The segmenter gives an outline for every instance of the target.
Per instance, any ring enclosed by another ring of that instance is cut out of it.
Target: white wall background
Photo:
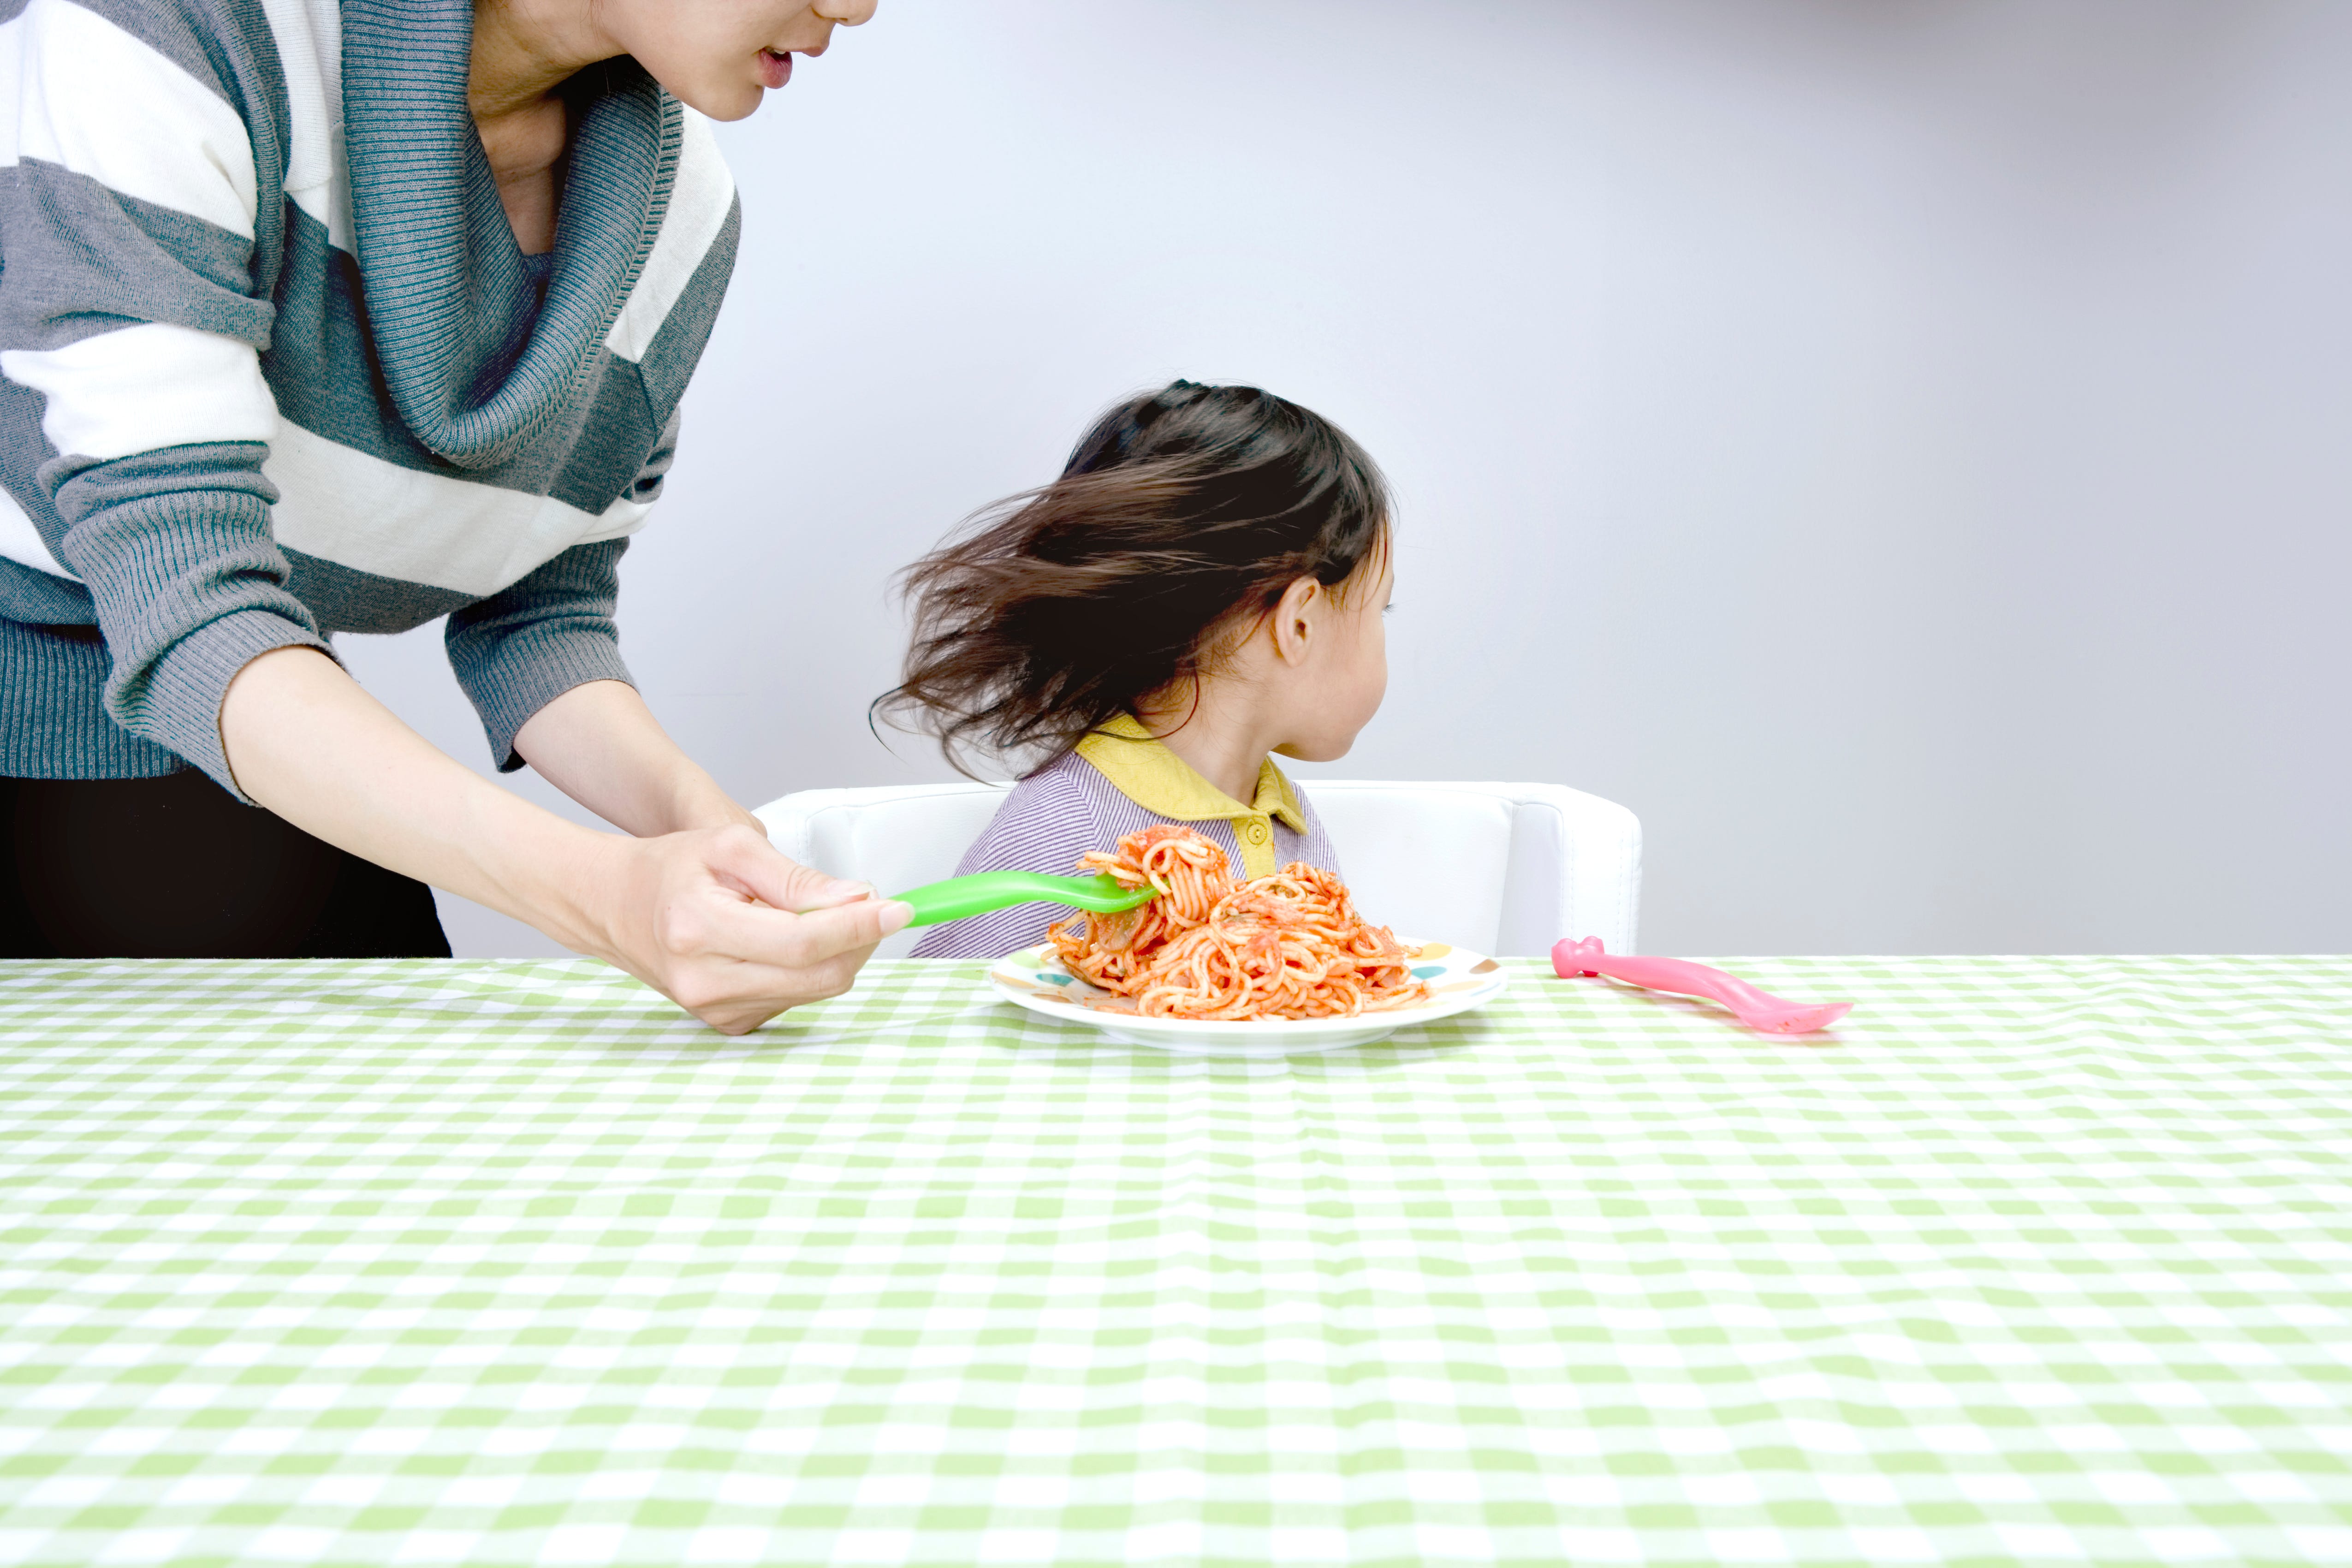
[[[1402,563],[1390,700],[1339,775],[1557,779],[1630,804],[1649,836],[1643,944],[1651,952],[2341,951],[2352,947],[2352,7],[2326,0],[1619,0],[1619,4],[1323,0],[892,0],[725,141],[746,205],[742,265],[688,406],[683,460],[624,570],[624,650],[672,731],[747,804],[803,786],[946,777],[917,741],[872,741],[865,704],[891,683],[903,634],[886,579],[974,505],[1046,478],[1102,403],[1172,376],[1255,381],[1331,415],[1370,447],[1402,493]],[[429,633],[343,642],[369,684],[438,742],[478,763],[485,747]],[[445,899],[461,954],[554,952],[534,931]]]

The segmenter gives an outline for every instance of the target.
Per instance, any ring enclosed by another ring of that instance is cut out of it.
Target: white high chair
[[[1635,952],[1642,836],[1635,815],[1620,805],[1563,786],[1538,784],[1391,782],[1315,779],[1297,781],[1324,821],[1360,911],[1408,938],[1445,941],[1495,955],[1544,955],[1560,937],[1599,936],[1611,952]],[[773,844],[789,858],[890,894],[949,877],[1002,803],[1010,784],[968,783],[794,792],[757,809]],[[903,956],[922,933],[909,930],[883,943],[880,956]]]

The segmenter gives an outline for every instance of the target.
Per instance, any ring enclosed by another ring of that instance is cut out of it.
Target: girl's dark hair
[[[875,705],[895,726],[936,735],[949,761],[963,772],[965,751],[1056,755],[1139,700],[1202,669],[1215,631],[1233,617],[1264,616],[1301,576],[1338,589],[1385,540],[1391,507],[1386,482],[1369,456],[1341,430],[1313,412],[1257,388],[1176,383],[1115,405],[1080,439],[1059,479],[979,511],[946,542],[899,574],[900,592],[914,602],[914,632],[901,685]]]

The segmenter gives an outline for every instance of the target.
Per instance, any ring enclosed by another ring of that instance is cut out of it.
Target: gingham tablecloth
[[[1373,1047],[1269,1063],[1170,1058],[984,1002],[969,965],[878,964],[856,993],[738,1041],[704,1032],[631,982],[585,963],[0,965],[0,1562],[11,1563],[2352,1563],[2352,960],[1835,960],[1739,963],[1772,990],[1860,1004],[1831,1045],[1752,1037],[1706,1006],[1515,965],[1513,992],[1485,1011]]]

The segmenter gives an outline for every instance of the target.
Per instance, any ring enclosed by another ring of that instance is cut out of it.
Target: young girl
[[[959,769],[969,749],[1034,762],[958,868],[958,875],[1008,868],[1069,875],[1078,856],[1157,823],[1183,822],[1221,845],[1237,876],[1263,876],[1295,859],[1337,873],[1339,862],[1309,803],[1272,762],[1271,752],[1314,762],[1341,758],[1381,704],[1387,679],[1382,617],[1393,577],[1388,489],[1373,461],[1342,431],[1310,411],[1255,388],[1178,383],[1113,406],[1082,438],[1058,480],[983,511],[965,531],[908,569],[903,582],[917,608],[904,683],[878,705],[899,725],[934,734]],[[1041,902],[948,923],[926,934],[917,956],[995,957],[1038,942],[1069,910]]]

